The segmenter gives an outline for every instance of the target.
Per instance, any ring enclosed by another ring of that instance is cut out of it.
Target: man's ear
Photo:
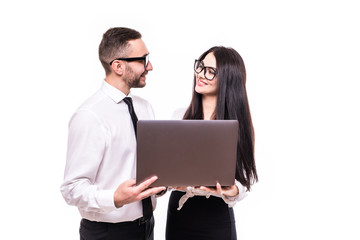
[[[111,66],[111,67],[116,74],[120,75],[120,76],[124,74],[125,66],[122,61],[114,61]]]

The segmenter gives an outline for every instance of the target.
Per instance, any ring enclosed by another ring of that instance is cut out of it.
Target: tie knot
[[[132,98],[130,97],[126,97],[123,99],[124,101],[127,105],[132,105]]]

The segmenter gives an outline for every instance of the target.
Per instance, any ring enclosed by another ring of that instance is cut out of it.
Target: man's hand
[[[136,186],[136,181],[135,179],[126,181],[119,185],[114,194],[114,201],[115,205],[117,208],[121,207],[126,204],[139,201],[150,196],[158,193],[166,189],[165,187],[158,187],[148,188],[151,184],[157,180],[158,178],[159,177],[155,176],[147,180]]]

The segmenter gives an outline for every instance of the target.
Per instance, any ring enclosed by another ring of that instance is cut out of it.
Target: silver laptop
[[[223,186],[230,186],[234,184],[235,177],[238,127],[238,121],[234,120],[139,120],[137,124],[137,184],[152,176],[157,175],[159,179],[152,186],[215,186],[217,181]]]

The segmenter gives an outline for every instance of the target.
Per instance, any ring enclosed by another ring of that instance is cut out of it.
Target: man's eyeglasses
[[[149,55],[148,55],[141,57],[125,58],[117,58],[111,61],[109,64],[112,65],[112,63],[116,60],[121,60],[130,62],[135,61],[143,61],[144,63],[144,65],[145,69],[148,65],[149,61]]]
[[[213,80],[217,73],[217,72],[216,68],[205,66],[204,65],[203,61],[197,60],[195,60],[194,68],[195,72],[199,74],[200,73],[204,70],[204,77],[208,80]]]

